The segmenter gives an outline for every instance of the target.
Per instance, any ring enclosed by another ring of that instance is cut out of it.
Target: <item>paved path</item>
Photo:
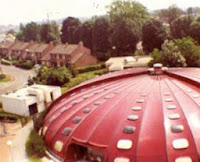
[[[33,74],[35,74],[33,70],[25,70],[11,66],[1,65],[3,73],[8,75],[12,76],[12,77],[14,80],[10,82],[6,83],[0,83],[0,95],[7,92],[8,91],[12,91],[23,87],[27,82],[28,77],[30,76],[31,77],[35,75]]]
[[[27,138],[28,137],[30,132],[33,128],[33,122],[31,121],[20,130],[19,131],[16,136],[13,140],[12,142],[13,142],[11,147],[12,159],[13,162],[29,162],[29,160],[26,153],[25,146]]]

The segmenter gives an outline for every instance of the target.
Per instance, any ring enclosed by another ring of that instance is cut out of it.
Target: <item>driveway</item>
[[[12,76],[10,77],[14,80],[13,81],[5,83],[0,83],[0,95],[6,93],[7,91],[11,91],[16,90],[23,87],[26,82],[27,84],[27,80],[29,76],[32,77],[36,74],[35,73],[33,70],[25,70],[18,68],[14,66],[11,66],[1,65],[3,73],[7,75]]]

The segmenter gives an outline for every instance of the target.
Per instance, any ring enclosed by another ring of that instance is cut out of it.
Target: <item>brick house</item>
[[[20,59],[18,58],[22,59],[22,57],[25,53],[27,48],[29,48],[32,44],[33,46],[33,42],[26,42],[16,41],[12,47],[10,48],[11,50],[11,56],[12,58],[16,58]]]
[[[97,63],[97,59],[93,56],[92,57],[90,49],[84,47],[84,46],[82,42],[80,42],[80,43],[76,45],[72,44],[67,44],[69,43],[64,44],[60,44],[55,46],[48,54],[42,58],[42,63],[47,65],[56,66],[66,66],[70,65],[81,66],[91,65]]]
[[[12,42],[6,42],[8,41],[0,43],[0,56],[4,58],[5,57],[9,57],[11,52],[10,48],[15,44]]]
[[[24,55],[21,57],[26,60],[31,60],[36,62],[37,63],[41,63],[42,61],[42,57],[44,57],[48,52],[54,48],[54,45],[52,43],[48,44],[42,43],[34,43],[33,45],[26,49]]]

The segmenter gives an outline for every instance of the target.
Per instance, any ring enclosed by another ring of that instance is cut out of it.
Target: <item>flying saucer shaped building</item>
[[[48,154],[57,161],[70,161],[123,162],[200,162],[200,150],[200,69],[194,68],[178,68],[170,69],[162,75],[149,75],[147,69],[135,68],[107,74],[86,82],[72,89],[51,104],[49,111],[44,120],[42,131],[42,135],[48,148]]]

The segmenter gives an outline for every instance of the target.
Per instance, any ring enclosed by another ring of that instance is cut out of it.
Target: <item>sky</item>
[[[18,25],[22,23],[34,21],[47,21],[49,17],[50,20],[68,17],[68,16],[83,17],[87,17],[97,15],[101,15],[106,14],[107,11],[105,6],[107,6],[112,3],[113,0],[1,0],[0,7],[0,25],[6,25],[11,24]],[[189,7],[200,7],[200,0],[135,0],[145,6],[149,10],[153,10],[157,9],[166,8],[174,4],[181,8],[185,9]]]

